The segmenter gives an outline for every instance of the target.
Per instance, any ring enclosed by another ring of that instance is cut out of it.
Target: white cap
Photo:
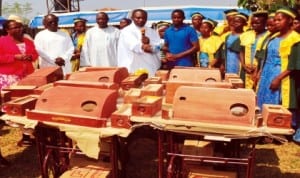
[[[10,16],[9,14],[8,20],[14,20],[19,23],[22,23],[23,25],[23,21],[22,18],[16,15],[12,14]]]

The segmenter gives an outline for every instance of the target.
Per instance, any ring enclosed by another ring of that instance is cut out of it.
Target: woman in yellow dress
[[[266,23],[268,18],[268,13],[265,11],[259,11],[253,13],[251,19],[251,24],[252,30],[247,31],[241,34],[240,37],[239,49],[240,53],[240,59],[242,68],[241,73],[241,78],[244,80],[245,84],[245,88],[251,89],[255,89],[255,83],[257,70],[258,62],[256,58],[255,59],[256,47],[257,45],[259,40],[264,37],[267,31],[265,27],[266,27]]]
[[[85,39],[86,25],[87,20],[85,19],[80,18],[76,18],[75,20],[74,18],[74,32],[71,36],[73,44],[75,48],[73,55],[71,59],[72,67],[72,72],[75,72],[79,70],[80,64],[80,55],[83,44]]]
[[[200,51],[199,52],[199,61],[200,67],[210,68],[215,67],[219,67],[218,64],[220,64],[218,58],[217,60],[215,55],[218,50],[219,50],[222,43],[222,41],[220,37],[216,35],[213,34],[213,31],[217,24],[217,22],[211,19],[205,19],[202,23],[200,29],[201,34],[202,34],[199,38]]]
[[[232,23],[232,27],[233,27],[231,31],[221,36],[223,43],[221,53],[220,53],[223,61],[222,68],[224,67],[225,73],[234,73],[239,75],[240,73],[240,59],[239,52],[240,52],[236,46],[238,46],[240,39],[240,35],[244,32],[244,28],[247,24],[248,19],[248,15],[243,13],[239,13],[234,16]]]
[[[296,114],[299,113],[300,107],[299,100],[296,98],[299,98],[299,78],[298,74],[300,70],[299,55],[299,49],[298,45],[300,42],[300,35],[291,28],[292,26],[293,20],[296,16],[293,10],[291,10],[288,8],[282,8],[276,11],[275,19],[275,23],[278,33],[274,34],[266,44],[266,54],[261,71],[260,79],[257,94],[257,104],[261,109],[264,104],[277,104],[281,105],[285,108],[289,109],[292,114],[292,127],[296,128],[298,117],[300,116]]]
[[[262,37],[258,39],[256,47],[256,52],[255,57],[257,61],[258,65],[257,68],[257,72],[255,78],[254,84],[253,84],[255,89],[257,88],[257,84],[259,80],[260,76],[261,68],[262,70],[262,65],[264,62],[264,61],[266,54],[266,45],[273,35],[278,31],[275,25],[275,19],[274,21],[275,13],[270,13],[269,15],[268,13],[268,18],[266,23],[266,27],[267,31]]]

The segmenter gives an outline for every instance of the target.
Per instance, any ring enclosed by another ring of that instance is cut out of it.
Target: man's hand
[[[152,52],[152,48],[151,45],[147,44],[143,44],[142,47],[142,49],[145,51],[143,52],[150,53]]]
[[[149,44],[150,43],[150,39],[146,36],[142,36],[142,43],[145,44]]]
[[[177,60],[177,56],[174,54],[170,53],[166,53],[166,59],[169,61],[176,61]]]
[[[55,60],[55,64],[57,64],[59,66],[64,66],[65,64],[65,60],[63,58],[59,57],[58,56]]]

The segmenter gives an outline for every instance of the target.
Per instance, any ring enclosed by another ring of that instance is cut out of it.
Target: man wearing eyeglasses
[[[40,57],[39,66],[40,68],[54,66],[59,66],[63,68],[64,75],[71,73],[71,65],[70,61],[73,54],[74,48],[71,38],[67,33],[62,31],[58,29],[58,17],[53,14],[49,14],[44,17],[43,22],[45,29],[39,32],[36,36],[34,40],[35,45]]]

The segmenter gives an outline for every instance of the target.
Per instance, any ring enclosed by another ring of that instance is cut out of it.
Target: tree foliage
[[[15,2],[7,2],[3,4],[2,9],[2,14],[7,17],[11,14],[17,15],[21,17],[24,21],[24,23],[28,23],[29,22],[28,15],[33,11],[32,6],[32,4],[27,2],[23,3]]]
[[[267,10],[271,11],[279,8],[280,7],[284,6],[293,7],[299,7],[300,3],[300,0],[238,0],[238,6],[241,7],[246,8],[250,10],[251,10],[251,6],[253,8],[256,4],[257,6],[258,11],[259,9],[263,10]]]

